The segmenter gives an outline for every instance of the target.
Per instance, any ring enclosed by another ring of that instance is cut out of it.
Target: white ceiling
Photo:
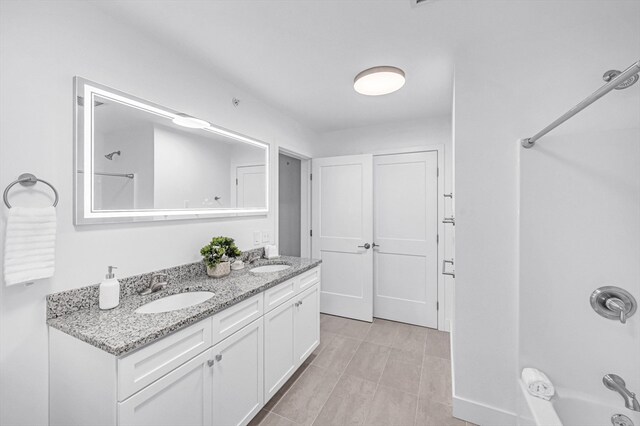
[[[220,75],[319,132],[442,115],[451,113],[453,66],[449,46],[442,43],[443,9],[440,3],[412,7],[409,0],[365,1],[298,0],[294,1],[138,1],[102,1],[99,6],[110,14],[129,21],[171,47],[181,50],[216,70]],[[407,77],[405,86],[399,92],[379,97],[366,97],[353,91],[353,78],[360,71],[376,65],[393,65],[403,69]]]
[[[552,114],[564,112],[570,105],[563,97],[569,94],[576,102],[602,84],[601,75],[607,68],[623,69],[637,59],[640,48],[640,0],[440,0],[416,6],[405,0],[111,0],[93,3],[106,12],[137,27],[151,36],[197,60],[237,86],[246,90],[319,133],[342,129],[411,120],[423,120],[451,113],[454,63],[470,63],[460,60],[463,55],[479,59],[473,63],[484,70],[484,78],[499,81],[528,96],[545,97]],[[406,71],[407,83],[399,92],[379,97],[357,95],[352,86],[354,75],[377,64],[398,66]],[[636,92],[627,91],[626,98]]]

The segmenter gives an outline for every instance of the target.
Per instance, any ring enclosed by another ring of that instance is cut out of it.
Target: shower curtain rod
[[[640,71],[640,61],[637,61],[617,76],[601,87],[593,93],[550,124],[530,138],[520,139],[521,145],[525,148],[529,148],[533,147],[536,141],[596,101],[614,89],[623,82],[636,74]]]
[[[133,179],[134,178],[134,174],[114,173],[108,173],[98,172],[94,172],[94,175],[110,176],[117,177],[125,177],[131,179]],[[78,173],[84,173],[84,171],[82,170],[78,170]]]

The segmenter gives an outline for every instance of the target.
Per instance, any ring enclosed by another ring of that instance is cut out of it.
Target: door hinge
[[[436,304],[436,308],[439,312],[439,301],[437,301]]]
[[[313,235],[313,233],[311,229],[310,231],[310,237],[314,236]]]
[[[437,241],[437,244],[439,244],[439,234],[437,234],[437,239],[436,237]]]
[[[313,176],[313,174],[310,174],[310,180],[312,180]]]
[[[437,168],[437,177],[439,177],[439,168]]]
[[[238,178],[236,178],[235,181],[236,186],[238,186],[239,180],[238,182]]]

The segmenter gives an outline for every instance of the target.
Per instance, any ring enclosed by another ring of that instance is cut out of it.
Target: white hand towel
[[[56,209],[52,206],[42,208],[11,207],[8,211],[5,245],[4,272],[4,278],[7,286],[46,278],[53,276],[55,267]]]
[[[527,387],[529,393],[534,396],[547,400],[551,399],[555,393],[555,390],[553,385],[547,376],[542,372],[534,368],[523,368],[521,376],[523,381]]]

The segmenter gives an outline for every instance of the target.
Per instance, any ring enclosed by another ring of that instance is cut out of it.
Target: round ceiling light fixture
[[[404,71],[396,67],[388,66],[376,66],[360,72],[354,79],[354,90],[361,94],[371,96],[376,96],[388,94],[399,90],[405,83],[405,75]]]
[[[180,126],[197,129],[205,128],[210,126],[210,123],[204,120],[182,113],[178,113],[172,120],[173,123]]]

